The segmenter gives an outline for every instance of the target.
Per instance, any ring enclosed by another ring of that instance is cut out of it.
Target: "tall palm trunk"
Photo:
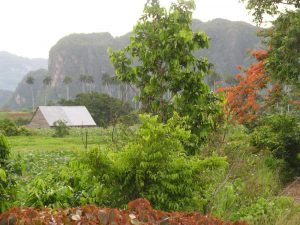
[[[32,110],[33,112],[35,108],[35,104],[33,91],[33,87],[31,85],[31,89],[30,87],[31,91],[31,95],[32,103]]]
[[[45,88],[44,102],[45,107],[47,104],[47,88]]]
[[[70,99],[69,92],[69,85],[66,85],[67,99],[68,101]]]

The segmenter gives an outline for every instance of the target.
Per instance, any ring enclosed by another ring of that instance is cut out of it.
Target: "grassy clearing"
[[[88,131],[88,148],[96,147],[106,145],[111,141],[110,132],[100,128],[93,128],[85,130],[81,130],[76,128],[72,128],[69,136],[61,138],[57,137],[52,137],[54,131],[51,129],[41,129],[33,131],[34,135],[32,136],[12,136],[8,138],[11,144],[13,154],[17,153],[22,154],[34,151],[35,153],[39,151],[45,152],[52,151],[70,151],[85,150],[85,138],[86,140],[85,132]]]
[[[3,119],[8,118],[8,112],[2,111],[0,111],[0,120]]]

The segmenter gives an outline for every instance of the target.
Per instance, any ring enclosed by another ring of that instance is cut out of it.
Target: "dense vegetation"
[[[282,63],[280,68],[271,63],[283,60],[276,51],[290,51],[288,42],[280,43],[282,23],[299,23],[298,14],[289,12],[278,17],[265,42],[270,44],[270,48],[252,52],[254,62],[248,67],[240,65],[241,73],[237,74],[235,82],[213,93],[203,81],[205,76],[212,73],[210,63],[204,58],[196,58],[193,52],[208,46],[208,39],[205,33],[192,33],[192,12],[195,6],[194,1],[179,1],[173,4],[169,10],[162,8],[157,0],[147,2],[143,15],[134,29],[130,44],[122,50],[109,52],[118,79],[138,90],[136,98],[142,105],[138,119],[131,123],[126,120],[116,119],[128,113],[129,106],[106,95],[95,93],[86,93],[79,95],[73,100],[62,100],[64,104],[82,104],[88,107],[99,124],[109,126],[105,128],[82,129],[74,128],[68,130],[69,134],[56,136],[64,126],[59,124],[56,130],[31,130],[27,136],[11,136],[7,139],[4,135],[0,136],[1,169],[0,173],[1,189],[0,196],[5,204],[0,205],[1,212],[14,205],[29,207],[69,208],[90,204],[106,207],[125,208],[132,211],[132,200],[146,197],[157,210],[194,212],[190,214],[182,214],[178,221],[189,215],[194,218],[206,218],[195,212],[217,216],[225,220],[233,221],[242,220],[246,223],[259,225],[276,224],[298,225],[300,220],[300,204],[285,191],[284,187],[300,175],[300,145],[299,80],[292,73],[282,74],[282,71],[293,71],[294,61],[289,64]],[[64,216],[54,218],[79,221],[88,219],[86,213],[74,213],[74,209],[66,209]],[[21,215],[20,219],[31,220],[23,212],[27,212],[40,218],[38,213],[30,209],[22,210],[14,208],[3,218],[10,219],[9,215]],[[2,124],[2,133],[10,135],[11,130],[20,130],[17,126],[6,119]],[[115,214],[121,219],[128,219],[127,213],[114,209]],[[139,200],[136,212],[141,205],[150,210],[147,200]],[[99,208],[86,206],[82,210],[93,210],[98,212]],[[13,155],[8,154],[11,150],[8,140],[12,142]],[[90,147],[85,150],[87,139]],[[140,221],[129,221],[136,225]],[[286,16],[293,19],[281,20]],[[84,134],[88,134],[88,138],[84,139]],[[286,42],[295,40],[287,38]],[[214,223],[210,220],[205,223]]]
[[[134,122],[134,115],[130,115],[133,110],[132,106],[128,103],[115,98],[108,95],[95,92],[90,93],[82,93],[77,95],[74,100],[70,100],[60,99],[59,104],[67,106],[80,106],[84,105],[88,109],[97,125],[102,127],[106,127],[110,125],[113,125],[121,121],[126,121],[130,123]]]

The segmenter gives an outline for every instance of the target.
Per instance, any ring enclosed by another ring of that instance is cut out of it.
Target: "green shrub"
[[[98,204],[102,202],[97,201],[102,198],[101,194],[102,190],[101,184],[98,183],[96,179],[89,176],[89,168],[78,160],[73,160],[66,165],[61,166],[52,170],[51,169],[37,174],[33,180],[26,186],[22,197],[18,199],[17,204],[32,207],[40,207],[62,208],[75,207],[86,204]]]
[[[66,137],[64,136],[69,135],[69,131],[70,129],[66,124],[64,121],[60,120],[56,121],[55,121],[53,125],[54,131],[55,131],[53,135],[55,137]]]
[[[4,120],[0,120],[0,131],[7,136],[15,136],[19,134],[17,125],[12,120],[6,119],[2,119]]]
[[[124,205],[129,201],[140,197],[149,199],[155,208],[161,209],[169,211],[174,210],[192,211],[197,210],[203,211],[209,195],[212,191],[217,180],[223,173],[227,165],[225,158],[219,157],[212,157],[202,160],[194,156],[186,156],[183,143],[189,140],[190,132],[182,128],[184,121],[175,114],[166,124],[159,122],[157,116],[142,115],[140,118],[142,123],[134,138],[119,152],[106,151],[98,149],[94,149],[89,152],[87,156],[86,162],[92,169],[92,176],[98,177],[100,183],[104,185],[106,193],[106,200],[102,199],[107,206],[119,207]]]
[[[19,126],[21,127],[18,127],[18,135],[25,136],[31,136],[33,134],[31,130],[30,131],[27,127],[23,126]]]
[[[0,212],[1,212],[9,208],[15,198],[16,190],[15,188],[16,184],[16,179],[15,175],[19,173],[20,171],[19,164],[9,159],[10,151],[10,145],[6,137],[2,134],[0,134]]]
[[[278,224],[278,221],[281,221],[283,217],[286,217],[292,209],[296,207],[292,198],[288,197],[275,197],[277,198],[270,199],[260,198],[254,203],[247,207],[243,207],[238,211],[230,216],[232,220],[238,219],[240,220],[244,220],[252,224],[257,225],[261,225]],[[286,222],[285,220],[281,222]]]
[[[226,132],[226,136],[220,132],[214,135],[207,148],[203,149],[203,154],[207,157],[216,154],[220,156],[226,156],[229,163],[229,167],[218,186],[214,193],[210,199],[211,203],[207,210],[213,214],[227,219],[231,219],[230,215],[236,212],[241,208],[250,206],[260,198],[270,199],[281,191],[280,172],[284,165],[283,160],[278,159],[272,155],[269,151],[258,151],[255,147],[251,146],[250,140],[250,136],[244,126],[230,126]]]
[[[14,121],[9,119],[2,119],[4,120],[0,120],[0,132],[1,132],[7,136],[15,136],[22,135],[27,136],[32,135],[32,133],[29,129],[24,126],[20,126],[18,127]]]
[[[271,151],[273,155],[279,159],[284,159],[288,168],[285,168],[284,177],[292,178],[294,176],[298,176],[300,173],[300,126],[296,118],[290,115],[286,114],[276,115],[267,116],[261,119],[259,124],[254,130],[251,134],[251,143],[259,149],[267,149]]]
[[[0,165],[4,166],[5,163],[8,159],[10,152],[10,145],[7,139],[4,135],[0,133]]]

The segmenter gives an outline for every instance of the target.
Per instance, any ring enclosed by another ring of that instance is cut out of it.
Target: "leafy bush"
[[[260,124],[255,128],[251,135],[251,143],[259,149],[266,149],[270,150],[275,157],[285,160],[287,164],[287,168],[285,169],[284,176],[290,178],[296,176],[300,174],[300,126],[296,118],[292,116],[287,114],[281,115],[273,115],[264,117],[260,120]]]
[[[6,162],[8,159],[10,152],[10,145],[7,139],[4,135],[0,133],[0,163],[3,167],[6,163]]]
[[[247,129],[243,126],[229,126],[226,130],[227,135],[225,135],[221,132],[213,134],[213,137],[207,148],[201,153],[207,157],[216,154],[222,156],[226,156],[229,164],[228,169],[215,190],[213,190],[208,207],[208,211],[215,215],[228,219],[232,219],[231,215],[234,214],[242,208],[249,207],[260,198],[271,199],[279,193],[281,189],[280,172],[284,165],[282,160],[276,158],[268,151],[258,151],[255,147],[251,146],[251,139]]]
[[[15,187],[16,183],[16,180],[15,175],[19,172],[19,165],[13,161],[9,161],[10,149],[10,145],[8,141],[4,135],[0,133],[0,212],[1,212],[8,208],[15,198],[16,191]]]
[[[28,136],[32,134],[32,133],[29,129],[24,126],[22,126],[18,127],[14,121],[9,119],[2,119],[4,120],[0,120],[0,132],[1,132],[7,136],[16,136],[21,135]]]
[[[231,219],[234,220],[238,219],[246,221],[250,223],[250,224],[261,225],[278,224],[278,221],[282,220],[282,218],[286,216],[292,209],[296,207],[292,198],[288,197],[276,197],[278,198],[270,199],[260,198],[255,202],[248,207],[244,207],[239,210],[231,215]],[[285,221],[280,221],[286,223],[287,218],[285,218]]]
[[[7,119],[2,119],[4,120],[0,120],[0,131],[7,136],[15,136],[19,134],[18,129],[18,128],[15,123],[11,120]]]
[[[208,193],[212,190],[217,178],[223,173],[227,165],[225,158],[219,157],[212,157],[202,160],[197,157],[191,156],[186,156],[183,142],[189,141],[190,131],[183,130],[184,119],[180,118],[175,114],[166,124],[159,122],[157,116],[142,115],[140,118],[142,122],[141,126],[136,135],[121,151],[117,152],[106,151],[98,149],[94,149],[89,152],[85,163],[91,166],[92,172],[92,176],[98,177],[100,183],[104,185],[107,194],[102,196],[102,201],[106,201],[104,204],[115,207],[124,205],[129,201],[141,197],[149,199],[153,204],[157,208],[169,211],[172,210],[181,210],[188,211],[199,210],[204,211],[204,206],[207,201]]]
[[[25,126],[21,126],[19,127],[18,128],[18,135],[25,136],[30,136],[34,133],[26,127]]]
[[[64,137],[69,134],[69,132],[70,128],[68,127],[64,121],[60,120],[56,121],[53,124],[54,131],[55,131],[53,135],[55,137]]]
[[[63,208],[79,206],[85,204],[91,203],[95,204],[98,203],[94,198],[99,191],[99,184],[93,179],[88,176],[88,168],[77,161],[73,161],[66,166],[62,166],[51,172],[38,175],[27,187],[27,192],[25,198],[21,204],[26,206],[35,207],[40,207]]]

